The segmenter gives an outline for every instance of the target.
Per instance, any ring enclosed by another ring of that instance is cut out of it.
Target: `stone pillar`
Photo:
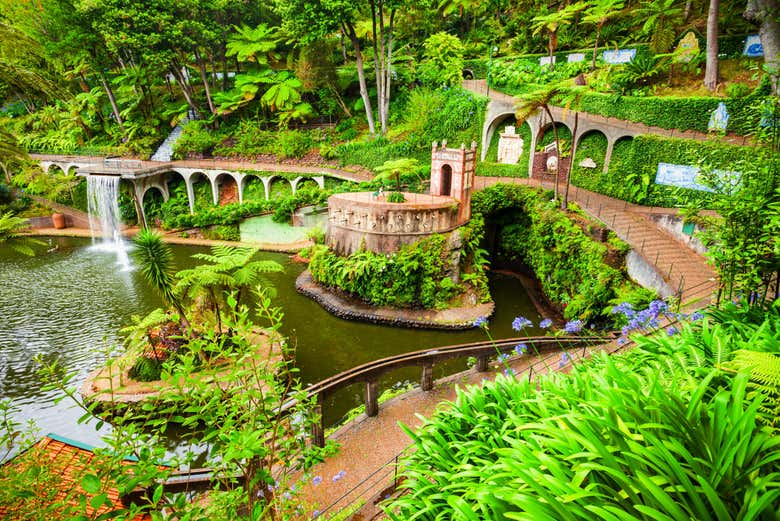
[[[489,357],[486,355],[476,356],[476,362],[475,369],[479,372],[484,372],[488,371],[488,365]]]
[[[192,182],[192,175],[190,174],[184,178],[187,194],[190,213],[191,215],[194,214],[194,209],[195,199],[194,188]]]
[[[215,206],[219,204],[219,188],[217,180],[217,175],[209,178],[212,190],[212,199]]]
[[[433,367],[431,364],[423,365],[422,371],[421,382],[421,387],[423,391],[431,391],[434,385],[433,372]]]
[[[608,142],[604,160],[603,173],[607,173],[609,166],[615,142],[618,140],[613,137],[608,137]]]
[[[377,416],[379,411],[378,398],[378,381],[370,381],[366,383],[364,395],[365,407],[365,412],[366,416],[371,417]]]
[[[261,180],[264,186],[265,196],[265,200],[268,201],[270,197],[270,184],[273,178],[274,177],[260,177]]]

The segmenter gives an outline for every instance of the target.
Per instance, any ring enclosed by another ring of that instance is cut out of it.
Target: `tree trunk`
[[[205,93],[210,111],[212,115],[216,115],[216,111],[213,102],[210,91],[209,81],[207,76],[205,64],[196,46],[194,50],[194,55],[198,65],[200,73],[202,83],[204,87]]]
[[[564,196],[561,208],[566,210],[568,207],[569,190],[571,183],[571,178],[572,170],[575,158],[577,138],[579,111],[575,111],[575,117],[574,126],[572,132],[572,144],[570,154],[570,161],[567,170],[566,182]]]
[[[356,55],[356,65],[358,76],[361,97],[363,101],[370,133],[374,134],[376,133],[371,102],[368,92],[363,64],[363,60],[359,40],[352,25],[346,24],[342,27],[353,45]]]
[[[780,83],[777,76],[780,72],[780,23],[778,19],[780,12],[778,0],[748,0],[743,16],[747,19],[759,24],[759,36],[763,47],[764,61],[771,78],[774,95],[780,94]]]
[[[178,83],[187,103],[197,116],[199,113],[198,107],[196,106],[189,90],[189,86],[183,76],[179,67],[178,60],[174,59],[169,67],[170,71]]]
[[[385,88],[385,94],[384,98],[385,104],[384,114],[385,118],[384,125],[387,126],[389,117],[389,105],[391,97],[392,64],[392,57],[394,26],[394,21],[395,9],[392,9],[390,13],[390,19],[387,37],[387,58],[385,70],[386,79],[384,84]]]
[[[558,160],[558,167],[556,168],[554,188],[554,200],[557,201],[558,199],[559,175],[561,163],[561,150],[558,131],[554,118],[547,104],[546,103],[543,107],[545,111],[550,119],[553,129],[556,146],[556,152]],[[535,152],[531,151],[532,155]]]
[[[602,26],[600,23],[597,27],[596,37],[596,41],[595,41],[592,59],[591,67],[591,71],[594,71],[596,67],[596,60],[599,41],[601,28]]]
[[[384,89],[383,85],[384,79],[383,68],[382,63],[384,59],[383,43],[382,38],[383,27],[382,14],[382,0],[379,0],[378,10],[377,14],[377,2],[374,0],[370,1],[372,25],[372,40],[374,67],[377,96],[377,108],[382,136],[386,132],[383,115],[384,109],[384,98],[383,100]],[[377,25],[379,25],[379,36],[377,33]],[[377,15],[380,19],[378,24]]]
[[[122,120],[116,101],[114,94],[103,73],[101,71],[100,76],[101,82],[103,86],[111,105],[113,113],[122,134],[124,136],[126,135]]]
[[[714,91],[718,83],[718,71],[719,67],[718,56],[718,26],[719,0],[710,0],[707,23],[707,36],[706,65],[704,81],[704,86],[710,91]]]

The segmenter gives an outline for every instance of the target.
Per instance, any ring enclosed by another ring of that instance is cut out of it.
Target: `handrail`
[[[364,397],[367,416],[375,416],[379,413],[378,395],[378,381],[380,377],[389,372],[403,367],[418,366],[422,368],[421,387],[425,392],[433,388],[433,366],[444,361],[472,356],[477,357],[476,370],[483,372],[488,370],[489,357],[510,352],[520,343],[525,343],[530,350],[540,354],[553,348],[561,348],[607,342],[616,338],[614,334],[609,336],[597,337],[592,336],[542,337],[522,337],[469,343],[421,350],[392,356],[366,363],[325,379],[307,388],[307,398],[316,402],[315,413],[318,417],[312,427],[312,443],[318,446],[324,446],[325,442],[322,408],[326,397],[344,388],[357,383],[366,383]],[[294,399],[282,405],[282,412],[287,411],[297,403]]]

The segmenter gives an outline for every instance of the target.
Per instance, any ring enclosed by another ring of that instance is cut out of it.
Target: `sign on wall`
[[[610,64],[618,64],[627,63],[632,61],[636,54],[636,49],[619,49],[621,50],[607,51],[603,51],[602,56],[603,61]]]
[[[568,63],[581,62],[585,60],[585,54],[583,53],[574,53],[567,55],[567,61]]]
[[[743,53],[744,56],[753,57],[763,57],[763,47],[759,35],[755,34],[756,35],[750,35],[746,37]]]
[[[556,56],[551,56],[553,57],[547,56],[542,56],[544,57],[540,57],[539,65],[541,66],[553,64],[556,62]]]
[[[713,192],[715,191],[708,186],[701,184],[697,180],[701,173],[700,168],[696,166],[659,163],[657,169],[657,173],[655,181],[656,184],[686,188],[702,191]],[[739,183],[741,173],[737,172],[721,170],[714,170],[714,172],[724,183],[728,182],[735,186]]]

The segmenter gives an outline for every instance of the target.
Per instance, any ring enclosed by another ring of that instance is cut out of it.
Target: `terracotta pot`
[[[55,229],[62,229],[67,227],[66,222],[66,215],[58,213],[54,213],[51,217],[52,217],[52,222]]]

